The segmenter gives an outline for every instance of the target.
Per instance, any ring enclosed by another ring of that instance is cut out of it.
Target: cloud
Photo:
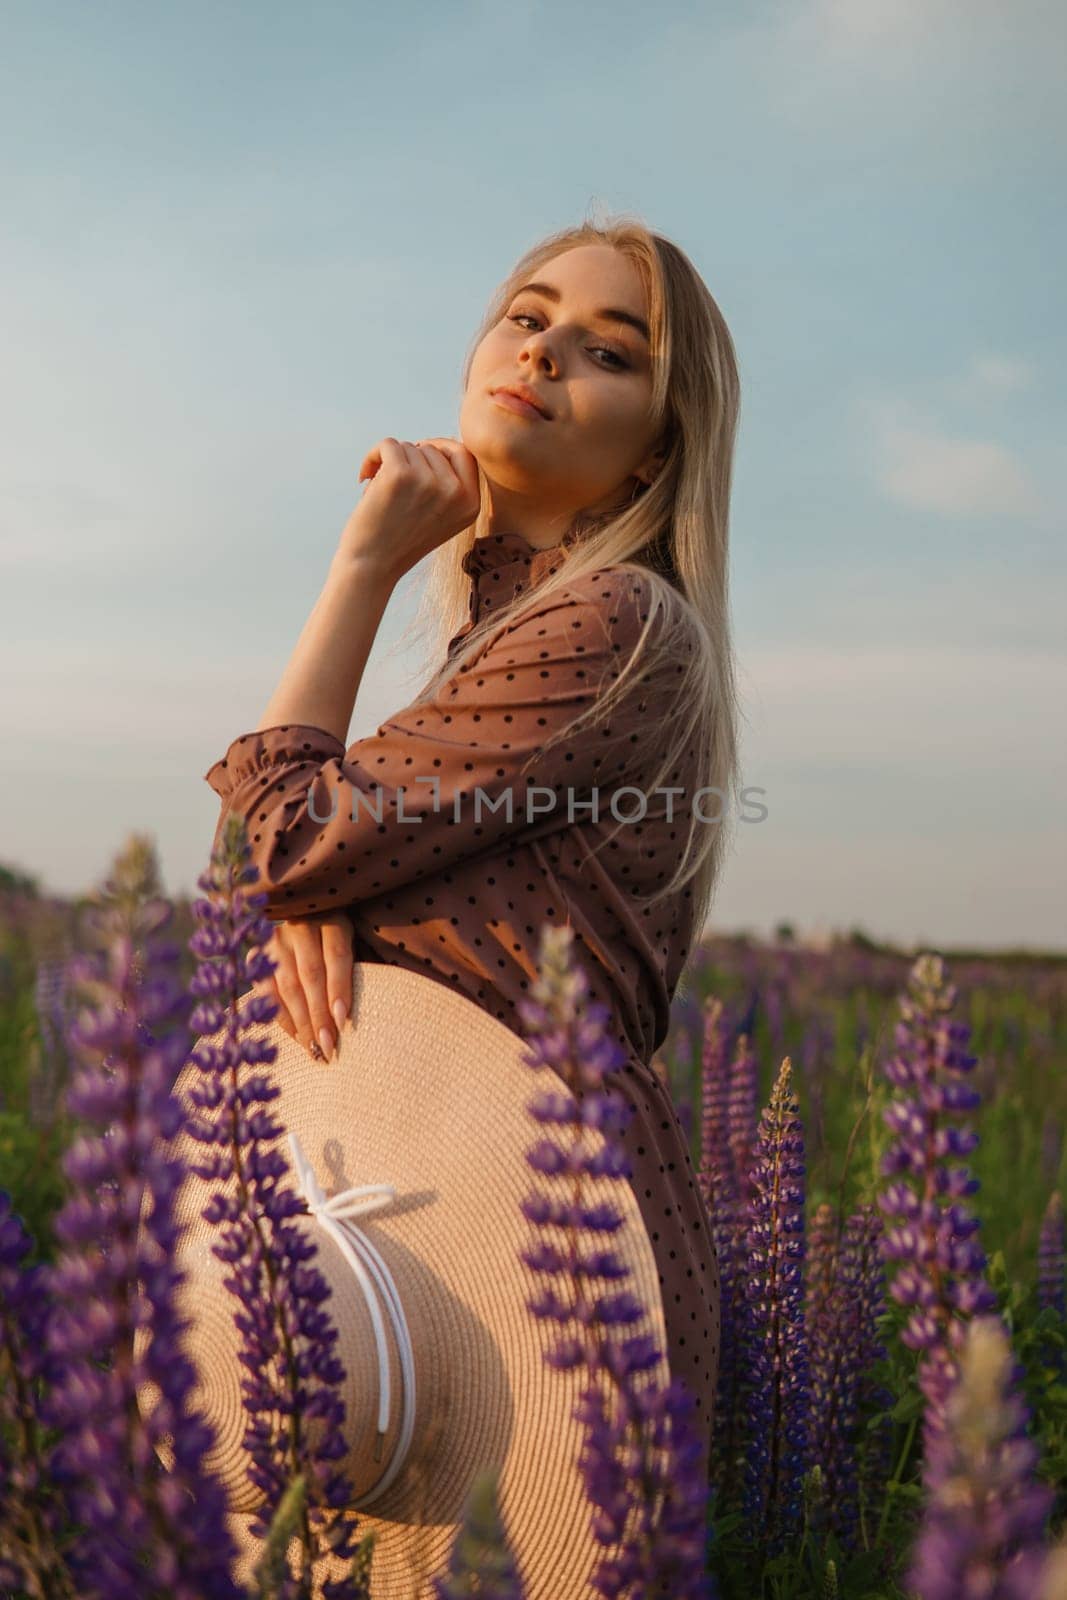
[[[767,580],[749,600],[743,631],[754,644],[770,639],[779,647],[829,640],[844,652],[889,647],[901,653],[935,644],[942,649],[980,649],[988,657],[991,674],[1000,653],[1045,654],[1067,659],[1063,620],[1063,561],[1019,561],[1016,539],[992,540],[970,559],[942,559],[935,548],[932,560],[917,561],[913,543],[905,557],[891,537],[864,552],[864,559],[825,563],[798,605],[795,574],[788,572]]]
[[[935,510],[946,517],[1037,517],[1045,507],[1023,466],[1004,445],[980,438],[951,438],[946,434],[923,434],[907,427],[888,427],[880,443],[886,456],[880,471],[880,487],[891,500],[918,510]]]
[[[790,161],[803,162],[805,149],[817,148],[821,180],[838,165],[854,167],[876,149],[881,166],[889,149],[907,152],[920,161],[924,185],[933,171],[967,170],[971,182],[975,162],[987,154],[999,164],[1011,136],[1050,141],[1062,136],[1065,121],[1064,70],[1067,10],[1049,0],[1021,0],[1009,9],[999,0],[772,0],[771,4],[746,7],[740,24],[728,28],[717,14],[667,21],[661,31],[677,100],[682,84],[695,88],[712,73],[717,81],[747,82],[750,105],[757,94],[765,116],[785,125],[800,138]]]
[[[951,0],[858,0],[811,0],[806,4],[784,5],[779,10],[778,26],[782,32],[826,50],[833,50],[840,59],[876,57],[884,67],[887,50],[908,48],[917,31],[937,29],[940,18],[958,8]]]
[[[911,508],[953,516],[973,517],[1006,516],[1033,518],[1048,509],[1024,468],[1010,450],[993,440],[970,439],[916,430],[900,424],[887,424],[880,440],[882,460],[878,475],[881,489],[890,499]]]
[[[1046,49],[1062,51],[1067,35],[1062,8],[1043,0],[1022,0],[1008,13],[999,0],[779,0],[772,13],[774,30],[781,40],[806,45],[828,65],[862,67],[887,79],[901,73],[913,78],[918,67],[952,77],[959,62],[974,72],[983,62],[1004,68],[1008,58],[1036,58]]]
[[[1067,657],[1040,649],[994,654],[979,645],[973,648],[910,644],[905,648],[820,646],[748,650],[739,680],[746,722],[746,770],[763,760],[811,766],[837,761],[903,777],[919,767],[932,772],[974,774],[996,771],[1006,784],[1012,781],[1009,770],[1067,783],[1067,759],[1053,732],[1059,725],[1067,698]]]
[[[1058,526],[1063,514],[1050,496],[1043,491],[1017,453],[994,437],[969,437],[949,430],[906,396],[859,390],[852,401],[859,448],[867,457],[870,472],[881,494],[892,503],[914,510],[960,519],[1009,518],[1047,527]],[[974,396],[975,380],[972,376],[967,393],[961,393],[959,383],[942,385],[939,392],[946,404],[965,406]],[[1017,383],[1026,369],[1016,365],[1014,375]],[[1010,369],[1002,365],[1001,380]]]
[[[1032,365],[1026,362],[1005,357],[988,356],[974,358],[973,373],[978,384],[982,387],[1005,391],[1016,391],[1030,387],[1034,379],[1035,371]]]

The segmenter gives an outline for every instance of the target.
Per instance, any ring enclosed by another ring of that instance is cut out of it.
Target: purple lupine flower
[[[180,949],[156,938],[173,915],[168,903],[149,894],[156,874],[143,842],[135,838],[117,861],[115,875],[89,920],[101,949],[72,960],[72,981],[95,1002],[69,1025],[71,1053],[84,1058],[67,1091],[67,1109],[92,1130],[75,1138],[62,1163],[74,1190],[55,1220],[55,1235],[63,1251],[46,1276],[54,1307],[46,1334],[58,1379],[42,1405],[44,1420],[61,1434],[50,1457],[49,1473],[66,1492],[73,1516],[86,1527],[66,1556],[78,1595],[88,1600],[144,1600],[152,1596],[233,1600],[240,1594],[228,1572],[235,1550],[226,1527],[224,1491],[202,1464],[213,1435],[189,1401],[196,1374],[181,1352],[176,1300],[174,1196],[183,1174],[180,1162],[166,1158],[162,1145],[179,1127],[182,1112],[170,1089],[188,1050],[188,999],[171,975]],[[175,1467],[165,1476],[154,1447],[165,1432],[175,1435]],[[147,1383],[156,1385],[161,1398],[148,1417],[139,1409],[138,1390]],[[137,1355],[134,1337],[141,1326],[148,1330],[147,1346]],[[154,1204],[139,1236],[138,1223],[145,1197]]]
[[[710,1219],[714,1216],[718,1201],[735,1190],[732,1154],[728,1138],[728,1080],[726,1038],[722,1027],[723,1005],[717,997],[709,996],[705,1002],[703,1035],[701,1050],[701,1112],[699,1157],[697,1174],[700,1191]]]
[[[962,1078],[974,1068],[976,1057],[967,1053],[968,1027],[948,1017],[956,998],[956,988],[947,982],[941,958],[927,953],[914,962],[895,1035],[896,1052],[884,1066],[885,1075],[899,1092],[884,1110],[884,1121],[898,1137],[882,1156],[882,1174],[897,1179],[878,1195],[878,1205],[887,1216],[897,1219],[882,1238],[883,1260],[903,1262],[889,1290],[895,1300],[914,1309],[900,1337],[906,1346],[922,1353],[918,1381],[927,1401],[924,1419],[924,1478],[934,1454],[933,1442],[944,1401],[956,1377],[956,1354],[962,1343],[966,1317],[996,1309],[996,1295],[983,1276],[987,1258],[974,1236],[980,1223],[959,1200],[978,1189],[978,1182],[957,1160],[975,1148],[979,1136],[957,1120],[980,1102],[977,1091]]]
[[[1038,1306],[1052,1310],[1060,1319],[1067,1319],[1067,1302],[1065,1298],[1065,1220],[1063,1200],[1058,1190],[1052,1190],[1044,1212],[1040,1231],[1038,1253]]]
[[[828,1374],[824,1372],[830,1350],[829,1328],[832,1321],[832,1295],[838,1262],[837,1214],[830,1202],[820,1202],[809,1221],[806,1245],[805,1300],[805,1323],[809,1347],[809,1361],[812,1401],[810,1428],[814,1475],[818,1477],[819,1487],[823,1487],[821,1459],[822,1441],[831,1385]],[[825,1493],[813,1494],[808,1510],[810,1527],[822,1537],[825,1532],[828,1510]]]
[[[1067,1321],[1067,1300],[1065,1296],[1065,1225],[1063,1199],[1058,1190],[1052,1190],[1043,1217],[1039,1234],[1037,1299],[1039,1308],[1051,1310],[1061,1323]],[[1044,1358],[1047,1364],[1063,1375],[1067,1366],[1063,1344],[1053,1345],[1051,1340],[1047,1340]]]
[[[59,1600],[75,1600],[75,1591],[61,1551],[65,1524],[55,1486],[45,1473],[40,1396],[57,1378],[57,1369],[48,1349],[47,1324],[51,1311],[44,1264],[23,1265],[34,1244],[6,1191],[0,1189],[0,1592],[10,1595],[34,1582],[33,1592],[55,1596]],[[9,1434],[13,1449],[6,1447]]]
[[[1045,1530],[1055,1491],[1035,1477],[1039,1448],[1026,1432],[1030,1414],[1019,1393],[1024,1375],[1021,1365],[1012,1361],[1010,1341],[1000,1316],[979,1315],[967,1325],[958,1355],[959,1373],[944,1402],[944,1424],[937,1438],[937,1461],[921,1527],[912,1552],[907,1587],[920,1600],[957,1600],[966,1596],[982,1596],[986,1600],[1035,1600],[1046,1562]]]
[[[69,1062],[66,1041],[69,1023],[67,974],[68,960],[66,956],[54,959],[42,958],[37,964],[34,987],[34,998],[40,1044],[40,1058],[29,1082],[28,1105],[29,1119],[36,1126],[43,1126],[55,1118],[57,1093],[61,1082],[69,1076]]]
[[[720,1281],[720,1345],[710,1469],[720,1509],[727,1509],[735,1495],[742,1421],[742,1398],[739,1390],[738,1339],[746,1282],[749,1167],[755,1128],[755,1059],[742,1036],[732,1062],[728,1064],[723,1002],[710,996],[705,1003],[701,1064],[701,1146],[697,1177],[718,1261]]]
[[[751,1178],[759,1115],[758,1061],[747,1034],[742,1034],[738,1039],[730,1069],[727,1117],[727,1137],[730,1150],[736,1192],[742,1201],[747,1201],[751,1194]]]
[[[799,1528],[803,1513],[803,1478],[812,1463],[809,1436],[810,1395],[807,1338],[804,1317],[805,1208],[803,1130],[791,1081],[791,1061],[785,1056],[758,1130],[748,1231],[748,1297],[743,1328],[743,1364],[748,1402],[745,1478],[743,1504],[747,1525],[772,1555],[779,1553]]]
[[[866,1377],[872,1364],[886,1355],[876,1327],[885,1310],[879,1245],[882,1221],[874,1207],[863,1206],[847,1219],[839,1245],[831,1206],[819,1207],[809,1260],[816,1262],[815,1284],[810,1283],[806,1317],[809,1343],[812,1405],[810,1419],[812,1456],[820,1465],[825,1484],[828,1522],[846,1552],[855,1551],[858,1542],[859,1502],[858,1456]]]
[[[833,1286],[837,1262],[837,1214],[832,1204],[824,1201],[817,1206],[812,1216],[807,1239],[805,1301],[805,1316],[811,1350],[813,1388],[817,1368],[816,1355],[816,1333],[827,1311]]]
[[[238,1011],[245,979],[255,984],[276,967],[261,947],[271,938],[272,924],[260,914],[267,896],[241,889],[257,880],[243,818],[227,816],[209,870],[197,880],[206,897],[193,902],[198,926],[188,945],[200,963],[190,986],[200,1002],[191,1019],[195,1032],[212,1036],[225,1029],[220,1043],[197,1045],[190,1059],[204,1076],[187,1093],[202,1115],[191,1115],[186,1128],[194,1139],[215,1150],[190,1169],[202,1179],[224,1181],[201,1213],[220,1233],[211,1250],[234,1270],[223,1282],[236,1301],[235,1322],[243,1336],[241,1392],[249,1423],[242,1441],[252,1460],[247,1476],[266,1496],[249,1525],[257,1536],[266,1539],[291,1479],[305,1478],[308,1510],[300,1517],[304,1556],[312,1565],[327,1549],[339,1560],[353,1559],[348,1577],[323,1583],[323,1600],[365,1600],[354,1520],[326,1515],[356,1498],[351,1481],[332,1464],[347,1451],[343,1430],[345,1409],[340,1387],[347,1375],[333,1348],[339,1336],[322,1305],[331,1290],[313,1261],[319,1246],[287,1219],[306,1212],[305,1200],[281,1182],[289,1173],[288,1162],[274,1143],[285,1130],[265,1107],[281,1093],[265,1071],[241,1075],[239,1068],[269,1065],[276,1057],[276,1047],[251,1033],[251,1026],[272,1020],[278,1008],[266,995],[256,994]]]
[[[495,1469],[486,1469],[477,1475],[469,1495],[462,1522],[451,1549],[448,1576],[431,1579],[435,1600],[465,1600],[474,1594],[481,1600],[524,1600],[524,1590],[516,1561],[507,1542],[498,1503],[498,1475]]]
[[[552,1067],[567,1083],[575,1099],[543,1090],[529,1104],[538,1123],[578,1130],[565,1148],[546,1136],[526,1153],[530,1168],[547,1176],[574,1175],[574,1199],[560,1203],[544,1192],[532,1192],[522,1203],[523,1213],[544,1235],[521,1259],[536,1273],[564,1277],[571,1292],[565,1296],[549,1285],[527,1303],[533,1315],[559,1323],[560,1337],[545,1359],[561,1371],[584,1365],[590,1377],[576,1413],[588,1430],[580,1464],[591,1506],[595,1539],[613,1552],[600,1562],[590,1582],[595,1592],[609,1598],[667,1592],[679,1600],[712,1600],[714,1588],[704,1569],[708,1487],[693,1417],[696,1403],[681,1379],[658,1383],[664,1355],[648,1335],[616,1336],[643,1318],[646,1309],[627,1288],[594,1295],[588,1284],[599,1277],[616,1284],[630,1272],[604,1239],[622,1224],[621,1212],[609,1205],[582,1202],[582,1174],[627,1180],[633,1169],[618,1138],[634,1113],[622,1094],[604,1087],[607,1076],[625,1066],[626,1054],[609,1030],[610,1008],[590,1001],[587,974],[572,958],[572,929],[562,925],[543,928],[538,979],[518,1010],[530,1038],[527,1065]],[[604,1138],[599,1152],[591,1152],[579,1130],[597,1129]],[[628,1429],[642,1445],[635,1451],[626,1444]],[[562,1230],[567,1248],[557,1246],[552,1230]],[[610,1406],[604,1377],[615,1394],[616,1406]]]

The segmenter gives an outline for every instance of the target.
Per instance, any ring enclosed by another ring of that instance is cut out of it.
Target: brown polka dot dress
[[[344,909],[354,925],[354,958],[400,965],[456,989],[525,1037],[516,1005],[533,982],[540,925],[569,922],[594,998],[608,1004],[628,1063],[610,1082],[636,1110],[623,1138],[634,1170],[630,1180],[659,1261],[672,1376],[681,1376],[694,1396],[705,1455],[710,1444],[719,1348],[719,1276],[715,1250],[684,1133],[668,1091],[649,1062],[667,1034],[670,1004],[692,943],[689,887],[649,908],[633,902],[666,881],[684,844],[688,802],[644,790],[648,806],[642,819],[618,825],[639,810],[639,796],[624,792],[610,811],[614,783],[640,719],[670,716],[671,682],[650,683],[638,668],[604,724],[588,722],[573,741],[564,737],[519,777],[523,760],[588,707],[599,683],[622,671],[648,611],[648,580],[633,566],[614,566],[581,577],[492,639],[477,658],[425,703],[402,710],[347,749],[332,733],[305,724],[274,727],[239,736],[204,776],[229,811],[243,814],[273,921]],[[449,644],[449,652],[489,608],[500,607],[556,567],[570,541],[540,551],[515,532],[478,538],[462,563],[472,579],[469,620]],[[703,780],[688,765],[668,780],[691,794]],[[599,790],[598,820],[593,815],[592,790]],[[526,789],[539,786],[527,809]]]

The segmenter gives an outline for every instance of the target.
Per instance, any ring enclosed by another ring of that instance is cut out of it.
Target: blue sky
[[[99,882],[130,829],[154,834],[168,891],[192,890],[209,848],[219,803],[202,776],[234,736],[256,726],[317,595],[357,490],[358,462],[378,438],[456,434],[462,358],[489,295],[521,251],[591,207],[636,212],[689,253],[724,311],[739,353],[743,395],[732,513],[732,608],[743,706],[742,781],[766,789],[767,821],[737,827],[713,912],[712,926],[767,931],[785,917],[811,933],[855,925],[898,940],[1067,946],[1065,468],[1067,405],[1062,185],[1067,127],[1067,20],[1059,5],[978,0],[800,0],[792,5],[414,4],[389,12],[357,5],[52,5],[9,7],[0,77],[0,289],[3,301],[0,574],[4,595],[3,858],[63,893]],[[367,735],[415,691],[424,657],[400,635],[414,615],[420,568],[395,593],[371,657],[349,736]]]

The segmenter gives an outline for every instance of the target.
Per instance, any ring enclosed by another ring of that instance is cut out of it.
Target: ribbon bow
[[[379,1389],[378,1423],[374,1457],[378,1462],[389,1419],[391,1395],[389,1357],[379,1296],[384,1300],[398,1348],[402,1375],[403,1411],[401,1427],[389,1466],[381,1479],[353,1504],[363,1507],[381,1495],[399,1472],[409,1448],[414,1427],[415,1381],[413,1348],[403,1307],[389,1268],[369,1238],[358,1227],[353,1218],[375,1211],[396,1197],[395,1185],[380,1183],[352,1187],[327,1199],[294,1131],[287,1132],[300,1189],[309,1211],[332,1235],[355,1274],[370,1313],[378,1355]]]

